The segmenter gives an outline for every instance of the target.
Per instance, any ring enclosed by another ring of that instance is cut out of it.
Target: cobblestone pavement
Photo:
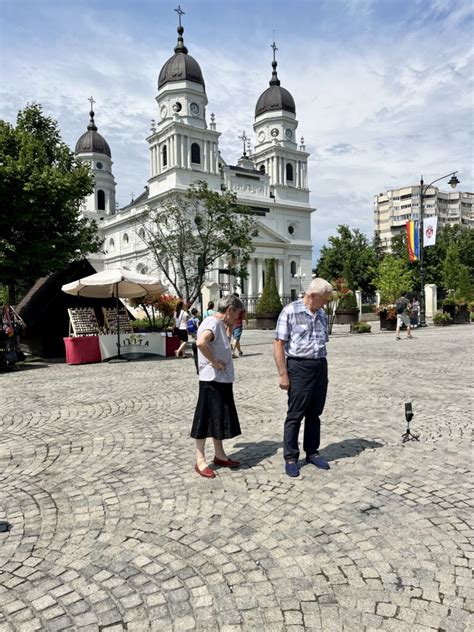
[[[474,629],[468,617],[473,608],[473,492],[470,444],[473,326],[415,331],[415,339],[396,342],[392,334],[334,335],[330,344],[330,388],[323,420],[322,451],[332,464],[329,472],[306,465],[297,480],[283,474],[281,438],[286,396],[278,388],[271,352],[271,332],[246,331],[242,338],[245,355],[236,361],[236,399],[244,434],[227,443],[229,453],[244,463],[238,471],[220,469],[215,480],[203,480],[193,471],[193,442],[188,436],[198,388],[191,358],[83,366],[44,364],[1,376],[0,518],[12,524],[10,533],[0,533],[0,631],[60,630],[121,631],[309,631],[432,630],[452,632]],[[413,400],[414,428],[421,433],[420,442],[401,444],[404,422],[404,401]]]

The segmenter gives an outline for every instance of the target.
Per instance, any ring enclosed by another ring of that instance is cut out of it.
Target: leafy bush
[[[357,300],[354,293],[352,291],[348,291],[343,294],[339,300],[337,310],[358,309]]]
[[[444,326],[448,325],[452,323],[452,319],[449,313],[439,311],[434,314],[433,318],[433,322],[435,326]]]
[[[355,333],[369,333],[371,332],[371,328],[370,324],[364,321],[358,321],[351,326],[351,331]]]
[[[275,259],[269,259],[267,266],[266,282],[261,296],[256,307],[256,314],[259,315],[267,313],[278,314],[282,311],[282,305],[276,285],[275,272]]]

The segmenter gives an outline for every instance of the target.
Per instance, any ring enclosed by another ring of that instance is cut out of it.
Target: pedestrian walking
[[[215,309],[214,308],[215,304],[214,301],[209,301],[207,306],[207,310],[205,312],[204,310],[203,319],[214,314],[215,313]]]
[[[199,394],[190,435],[196,440],[196,460],[195,469],[197,473],[206,478],[215,478],[215,471],[209,467],[205,455],[206,438],[212,438],[215,452],[214,465],[232,468],[238,467],[240,463],[227,457],[222,441],[242,434],[233,395],[234,371],[231,346],[226,330],[226,326],[232,328],[239,312],[243,307],[241,300],[234,295],[227,295],[219,300],[216,312],[204,319],[199,328],[197,338],[199,381]]]
[[[310,283],[304,297],[286,305],[279,316],[275,333],[274,348],[274,357],[279,376],[279,388],[288,391],[288,408],[284,426],[284,449],[285,471],[288,476],[295,477],[299,476],[299,445],[298,440],[301,423],[305,418],[303,445],[306,456],[306,462],[322,469],[329,469],[329,463],[319,454],[320,438],[320,418],[325,404],[328,381],[328,373],[326,344],[328,340],[328,320],[323,307],[333,297],[333,288],[325,279],[315,278]]]
[[[412,338],[411,333],[411,327],[410,318],[408,314],[408,311],[410,307],[410,302],[407,296],[407,293],[403,293],[397,300],[395,304],[395,308],[397,315],[396,336],[396,340],[400,340],[400,330],[403,324],[407,329],[407,338]]]
[[[175,352],[176,357],[184,357],[184,350],[188,341],[188,332],[187,327],[188,317],[188,313],[185,311],[183,302],[179,301],[177,304],[175,313],[174,314],[175,322],[175,326],[173,331],[174,335],[178,337],[180,341],[180,345]]]
[[[248,327],[248,322],[246,310],[243,307],[239,312],[235,321],[232,331],[232,344],[233,358],[244,355],[240,345],[243,328],[243,324],[244,320]],[[233,295],[239,298],[238,293]]]
[[[415,296],[412,301],[411,308],[411,314],[410,321],[412,328],[414,328],[418,327],[420,304],[416,296]]]

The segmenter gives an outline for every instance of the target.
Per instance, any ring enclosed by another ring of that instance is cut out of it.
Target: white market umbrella
[[[144,296],[148,294],[159,294],[167,291],[158,278],[146,275],[138,274],[120,268],[104,270],[88,276],[73,282],[63,285],[61,289],[66,293],[77,296],[82,296],[92,298],[116,298],[117,324],[117,332],[118,358],[121,359],[120,346],[119,305],[119,298],[136,298]]]

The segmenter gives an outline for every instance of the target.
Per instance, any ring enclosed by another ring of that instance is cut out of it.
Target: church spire
[[[176,46],[174,49],[174,53],[181,53],[188,54],[188,50],[184,43],[183,35],[184,31],[184,28],[181,23],[181,16],[185,14],[185,13],[181,8],[179,4],[177,8],[173,10],[178,13],[179,24],[177,29],[178,35],[178,41]]]
[[[93,110],[93,105],[95,102],[92,96],[87,100],[89,100],[91,105],[90,116],[90,120],[89,124],[87,128],[88,130],[97,131],[97,126],[95,125],[94,118],[95,114]]]
[[[280,86],[280,80],[278,79],[277,72],[276,67],[277,69],[276,52],[278,49],[274,41],[271,46],[273,50],[273,57],[272,66],[273,70],[272,73],[272,77],[269,83],[270,86],[277,85],[275,86]]]

